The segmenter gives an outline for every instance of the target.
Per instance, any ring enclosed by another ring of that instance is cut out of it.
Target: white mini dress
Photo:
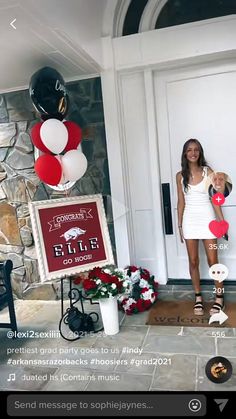
[[[188,185],[188,190],[184,192],[183,178],[182,181],[183,191],[185,199],[185,206],[183,216],[183,220],[182,225],[183,235],[185,239],[209,239],[216,238],[211,232],[209,228],[209,224],[211,221],[216,219],[215,213],[207,190],[207,167],[203,167],[203,171],[202,176],[203,178],[201,182],[195,185]]]

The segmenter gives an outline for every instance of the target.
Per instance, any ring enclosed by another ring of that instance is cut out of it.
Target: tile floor
[[[13,390],[48,391],[171,391],[236,391],[236,329],[222,329],[225,333],[225,337],[214,337],[212,332],[220,329],[209,328],[161,326],[151,326],[145,325],[148,312],[127,316],[120,312],[120,332],[113,336],[107,336],[102,332],[85,337],[73,342],[66,341],[59,335],[58,325],[61,314],[61,308],[60,301],[16,300],[15,305],[19,332],[26,333],[24,337],[13,339],[7,338],[8,329],[0,329],[0,390],[13,391]],[[231,361],[233,368],[233,374],[229,380],[223,384],[214,384],[205,376],[205,366],[208,360],[217,355],[223,355]],[[167,292],[161,289],[158,297],[162,299],[181,298],[192,298],[192,292],[186,293],[186,288],[182,290],[173,288]],[[3,309],[0,313],[0,323],[8,318],[8,309]],[[41,339],[32,335],[36,332],[41,332]],[[232,291],[231,300],[236,292]]]

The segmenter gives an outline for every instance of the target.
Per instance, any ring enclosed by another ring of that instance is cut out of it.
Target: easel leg
[[[63,297],[64,293],[63,284],[63,278],[61,278],[61,317],[63,317],[64,311],[64,301]]]

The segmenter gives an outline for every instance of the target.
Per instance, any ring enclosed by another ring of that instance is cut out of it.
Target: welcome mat
[[[214,302],[204,302],[204,316],[198,316],[194,315],[193,311],[194,301],[157,301],[150,309],[148,318],[146,324],[149,325],[175,326],[200,327],[236,327],[236,303],[227,302],[225,307],[224,312],[228,317],[226,321],[220,325],[220,323],[216,322],[209,324],[210,315],[209,312]]]

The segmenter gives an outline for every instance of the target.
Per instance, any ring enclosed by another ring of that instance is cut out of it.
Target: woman
[[[207,177],[213,172],[211,168],[207,166],[202,146],[198,140],[194,139],[189,139],[184,145],[181,160],[182,170],[176,174],[178,197],[178,203],[177,207],[178,213],[178,225],[181,241],[186,243],[189,262],[189,270],[195,292],[195,296],[194,315],[204,315],[202,296],[200,288],[199,257],[199,240],[203,241],[209,267],[219,262],[217,252],[216,239],[209,229],[209,223],[216,218],[215,213],[219,220],[223,220],[223,216],[221,207],[213,205],[209,197],[207,189]],[[210,316],[224,309],[223,284],[216,281],[215,283],[217,291],[215,302],[210,311]]]

